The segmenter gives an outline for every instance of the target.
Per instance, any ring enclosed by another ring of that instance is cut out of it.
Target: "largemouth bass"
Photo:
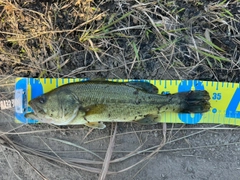
[[[166,95],[157,94],[159,90],[153,85],[146,82],[134,82],[118,83],[106,81],[88,81],[84,82],[72,83],[61,86],[30,101],[29,104],[34,112],[26,114],[25,117],[28,118],[35,119],[43,123],[50,123],[58,125],[83,124],[89,127],[102,129],[106,126],[102,122],[133,122],[135,121],[144,124],[155,124],[161,121],[161,113],[168,111],[172,111],[178,113],[203,113],[209,111],[210,107],[209,99],[210,99],[208,92],[199,90]]]

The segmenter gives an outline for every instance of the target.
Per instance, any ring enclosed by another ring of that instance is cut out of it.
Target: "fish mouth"
[[[32,100],[31,102],[30,100],[29,105],[32,109],[34,111],[32,113],[37,116],[38,116],[39,112],[41,114],[46,114],[44,110],[38,106],[37,107],[37,103],[34,103]]]
[[[30,113],[26,113],[25,116],[27,118],[33,119],[39,121],[37,122],[46,123],[51,123],[52,121],[53,120],[48,118],[50,117],[47,117],[47,113],[46,112],[43,108],[39,107],[40,105],[33,100],[30,100],[32,101],[28,101],[30,102],[28,103],[32,110]]]

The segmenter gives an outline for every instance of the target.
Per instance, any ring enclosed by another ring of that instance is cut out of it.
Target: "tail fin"
[[[181,113],[203,113],[209,111],[211,106],[210,105],[209,101],[210,99],[209,93],[207,91],[203,90],[204,91],[198,90],[194,90],[196,91],[184,92],[178,93],[178,94],[180,97],[181,101],[179,111]]]

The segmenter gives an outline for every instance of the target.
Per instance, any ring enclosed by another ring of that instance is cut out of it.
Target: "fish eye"
[[[44,104],[46,100],[45,96],[43,96],[39,98],[39,103],[43,104],[43,102]]]

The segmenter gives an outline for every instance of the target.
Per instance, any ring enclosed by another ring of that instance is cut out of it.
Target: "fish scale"
[[[142,99],[148,95],[144,92],[139,92],[139,94],[135,94],[133,93],[137,90],[135,88],[129,87],[126,88],[120,84],[119,87],[115,86],[104,85],[99,82],[97,82],[98,87],[90,82],[85,85],[81,86],[81,92],[77,90],[79,89],[78,84],[75,84],[68,88],[77,96],[82,97],[79,99],[85,101],[83,102],[94,101],[92,100],[99,101],[108,102],[119,103],[136,102],[136,99],[139,99],[144,100]],[[116,91],[119,91],[118,96],[116,96]],[[106,95],[107,93],[108,98],[103,99]],[[153,103],[153,101],[149,101],[149,103]],[[145,98],[146,100],[148,102],[148,98]],[[133,96],[129,96],[130,93]]]

